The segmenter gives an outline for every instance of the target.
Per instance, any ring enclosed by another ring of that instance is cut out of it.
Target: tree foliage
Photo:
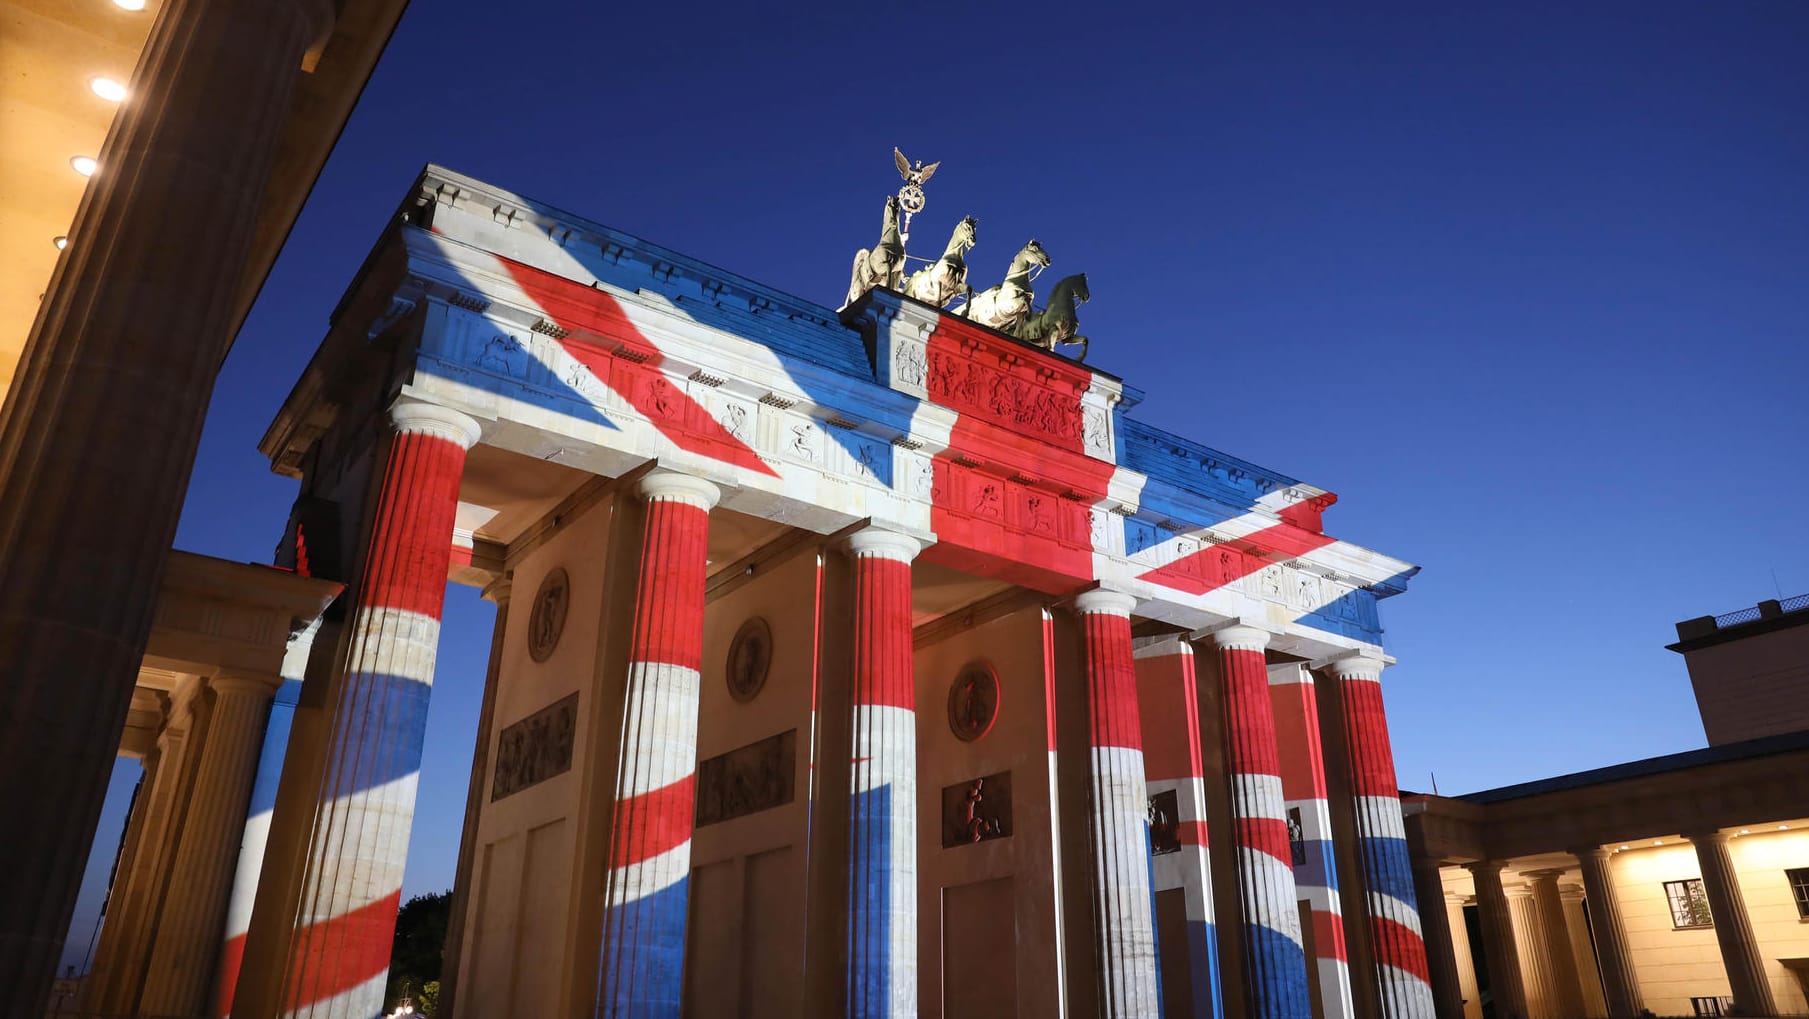
[[[405,995],[414,999],[418,1012],[431,1016],[433,1012],[426,999],[430,996],[436,999],[451,911],[451,894],[450,890],[441,893],[417,896],[405,903],[399,910],[394,938],[385,1004],[392,1006]]]

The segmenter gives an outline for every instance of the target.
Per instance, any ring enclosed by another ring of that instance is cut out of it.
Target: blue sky
[[[1809,590],[1801,452],[1809,334],[1809,4],[1773,3],[1094,5],[797,5],[781,16],[738,7],[414,0],[220,376],[176,546],[227,558],[268,562],[295,486],[269,473],[254,444],[324,333],[328,314],[422,163],[436,161],[831,306],[841,300],[853,250],[873,243],[882,198],[898,186],[889,149],[941,161],[912,251],[934,255],[961,214],[979,217],[974,278],[989,286],[1024,239],[1041,239],[1058,275],[1086,271],[1094,297],[1081,311],[1094,363],[1148,392],[1136,417],[1341,494],[1327,531],[1424,566],[1409,593],[1382,606],[1389,648],[1402,662],[1384,677],[1402,785],[1458,793],[1703,745],[1672,623]],[[491,614],[474,591],[450,591],[406,893],[451,885]],[[117,836],[120,792],[96,841],[102,879]],[[92,887],[70,936],[73,949],[92,929]]]

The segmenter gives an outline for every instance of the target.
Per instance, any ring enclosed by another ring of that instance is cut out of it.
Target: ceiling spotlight
[[[1625,845],[1625,844],[1620,847],[1622,851],[1630,850],[1630,845]]]
[[[128,91],[125,85],[112,78],[97,75],[89,80],[90,87],[94,94],[103,99],[110,102],[119,102],[126,98]]]
[[[76,172],[85,177],[90,177],[97,171],[98,163],[93,157],[85,156],[76,156],[71,158],[70,163]]]
[[[1778,830],[1782,831],[1784,830],[1788,830],[1789,826],[1785,824],[1778,825]]]
[[[67,236],[59,235],[53,239],[53,243],[58,250],[64,250],[69,242]]]
[[[1653,843],[1654,846],[1662,846],[1662,840],[1654,840]]]
[[[1739,833],[1741,835],[1749,835],[1751,830],[1747,829],[1742,829]]]
[[[146,5],[146,0],[112,0],[120,8],[129,11],[139,11],[144,9]]]

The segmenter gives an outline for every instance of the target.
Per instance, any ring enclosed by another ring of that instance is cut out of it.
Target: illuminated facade
[[[237,1015],[362,1015],[378,1008],[406,852],[445,583],[480,584],[500,607],[468,805],[445,990],[453,1014],[1048,1015],[1431,1016],[1432,1005],[1381,698],[1379,600],[1403,589],[1414,567],[1324,534],[1331,494],[1134,421],[1137,393],[1119,379],[882,290],[835,312],[480,182],[430,168],[347,292],[324,342],[261,443],[276,469],[302,480],[282,563],[348,585],[313,640],[251,913],[228,934]]]
[[[1460,797],[1406,796],[1409,836],[1440,1016],[1564,1019],[1575,1016],[1636,1017],[1644,1008],[1660,1015],[1809,1015],[1809,728],[1809,597],[1679,623],[1676,650],[1685,657],[1710,747]]]

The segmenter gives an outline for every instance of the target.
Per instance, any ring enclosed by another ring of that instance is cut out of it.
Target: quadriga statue
[[[1033,294],[1030,285],[1032,271],[1050,266],[1052,260],[1036,240],[1032,239],[1012,259],[1004,282],[974,296],[959,312],[962,316],[979,323],[1012,334],[1027,318],[1032,308]]]
[[[1075,360],[1084,362],[1088,343],[1087,337],[1078,334],[1077,305],[1091,299],[1084,273],[1061,278],[1053,287],[1046,308],[1025,318],[1014,334],[1019,338],[1053,352],[1058,345],[1079,345],[1081,349]]]
[[[902,290],[905,250],[900,229],[900,205],[897,196],[887,197],[882,222],[882,235],[877,246],[871,249],[861,249],[854,258],[851,284],[846,303],[851,304],[873,287],[880,286],[896,291]]]
[[[912,298],[939,307],[958,296],[973,293],[966,283],[968,271],[964,256],[977,242],[977,222],[973,216],[967,216],[957,225],[943,254],[937,261],[910,276],[906,284],[905,293]]]

